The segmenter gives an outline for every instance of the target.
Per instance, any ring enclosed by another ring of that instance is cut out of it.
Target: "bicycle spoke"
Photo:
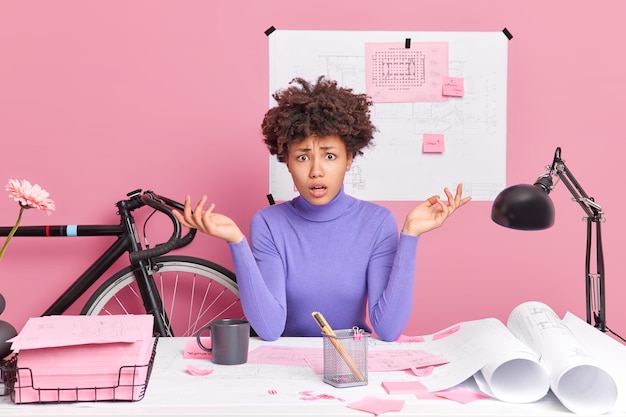
[[[190,305],[189,315],[186,332],[191,335],[195,335],[199,327],[198,325],[200,314],[196,316],[194,321],[193,315],[193,311]],[[212,287],[213,281],[209,281],[207,286],[205,290],[201,301],[198,308],[198,311],[203,311],[205,305],[209,296]],[[194,296],[195,294],[195,284],[194,286]],[[194,300],[197,297],[193,297]]]
[[[221,317],[226,316],[226,312],[241,303],[239,299],[234,300],[229,304],[224,307],[221,311],[216,312],[212,312],[211,309],[215,303],[221,299],[223,295],[227,293],[225,288],[214,300],[209,306],[198,314],[195,320],[192,325],[187,328],[186,333],[193,335],[195,334],[197,328],[206,326],[211,322]],[[241,314],[241,315],[237,317],[233,317],[229,316],[229,318],[238,318],[243,319],[245,315]],[[201,318],[205,318],[204,319],[203,323],[199,323]],[[210,317],[206,318],[204,317],[209,315],[210,313]]]
[[[191,321],[192,321],[192,314],[194,305],[196,284],[196,275],[194,274],[193,278],[192,293],[190,299],[188,314],[187,321],[187,328],[189,329]],[[192,333],[195,334],[195,332]]]
[[[191,257],[179,256],[167,256],[154,261],[159,267],[151,277],[155,281],[161,304],[160,310],[166,325],[167,336],[194,336],[198,328],[205,325],[218,318],[244,318],[239,296],[237,285],[231,272],[210,262]],[[105,282],[91,297],[81,313],[85,314],[145,314],[145,308],[131,270],[127,268]]]

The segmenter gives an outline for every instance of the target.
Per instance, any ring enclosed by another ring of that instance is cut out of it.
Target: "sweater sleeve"
[[[415,267],[416,263],[416,253],[419,237],[410,236],[401,233],[398,241],[396,229],[395,228],[393,236],[389,235],[381,243],[372,256],[368,270],[368,296],[370,320],[375,331],[379,338],[385,341],[394,341],[400,336],[410,316],[412,309]]]
[[[284,332],[286,321],[286,307],[285,272],[280,258],[271,242],[271,236],[267,228],[259,227],[257,218],[257,226],[253,226],[256,234],[255,240],[257,243],[254,255],[247,239],[235,244],[229,244],[235,270],[241,300],[245,316],[258,336],[265,340],[277,340]]]

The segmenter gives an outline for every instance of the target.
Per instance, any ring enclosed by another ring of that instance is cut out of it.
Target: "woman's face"
[[[324,205],[331,201],[339,192],[343,184],[346,172],[350,169],[352,161],[352,155],[348,155],[344,142],[336,135],[323,137],[311,136],[307,137],[301,142],[291,144],[286,160],[286,164],[299,194],[313,205]]]

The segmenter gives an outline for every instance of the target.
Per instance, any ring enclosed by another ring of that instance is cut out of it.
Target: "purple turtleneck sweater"
[[[301,197],[262,209],[252,219],[250,233],[250,246],[247,239],[230,245],[244,313],[257,334],[265,340],[274,340],[281,336],[320,336],[322,332],[310,314],[314,311],[320,311],[334,329],[350,329],[355,326],[371,331],[366,323],[367,308],[373,329],[380,340],[391,341],[397,339],[409,318],[412,306],[416,253],[418,238],[399,233],[395,218],[389,210],[379,205],[348,196],[343,190],[328,204],[320,206],[312,205]]]

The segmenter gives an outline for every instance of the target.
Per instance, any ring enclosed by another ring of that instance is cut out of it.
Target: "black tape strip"
[[[503,32],[508,39],[509,40],[511,40],[513,37],[513,35],[509,32],[507,28],[505,28],[504,27]]]
[[[406,38],[405,43],[405,48],[409,49],[411,46],[411,40],[410,38]]]
[[[266,36],[268,36],[276,30],[277,29],[273,26],[271,26],[264,32]]]
[[[266,196],[270,205],[274,205],[275,203],[274,199],[272,195],[273,194],[267,194],[267,196]]]

